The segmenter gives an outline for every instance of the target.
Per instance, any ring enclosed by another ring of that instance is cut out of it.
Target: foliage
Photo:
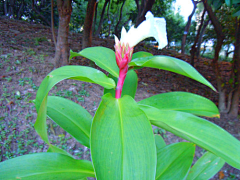
[[[168,14],[172,7],[172,4],[177,0],[156,0],[153,6],[151,11],[154,12],[152,13],[159,17],[167,17]]]
[[[172,12],[171,10],[165,18],[167,23],[167,27],[168,41],[170,42],[175,41],[176,43],[181,41],[182,39],[182,34],[184,30],[185,26],[185,23],[183,17],[178,13],[174,14],[173,10]]]
[[[73,0],[72,6],[72,10],[73,8],[72,12],[70,24],[69,27],[70,25],[70,30],[77,32],[80,32],[81,31],[81,27],[83,26],[86,13],[87,5],[88,2],[84,0],[75,0],[74,2]],[[82,13],[79,13],[80,12]]]
[[[41,153],[26,155],[0,163],[0,179],[24,178],[31,179],[79,179],[89,177],[96,177],[101,180],[124,179],[199,179],[207,179],[213,176],[222,167],[225,162],[236,168],[240,169],[240,158],[239,154],[240,142],[220,127],[202,118],[202,116],[214,117],[219,115],[218,109],[213,102],[201,96],[184,92],[172,92],[156,95],[138,102],[134,100],[136,90],[137,78],[133,78],[137,74],[131,69],[149,67],[171,71],[189,77],[206,85],[214,90],[214,87],[191,66],[185,62],[178,59],[165,56],[153,56],[149,53],[143,52],[134,53],[130,62],[128,74],[123,89],[122,98],[114,98],[116,84],[113,77],[119,77],[119,69],[115,60],[115,54],[112,50],[102,47],[91,47],[78,52],[71,52],[71,57],[80,56],[91,59],[101,68],[109,73],[109,77],[99,70],[93,68],[81,66],[64,66],[51,72],[43,81],[38,90],[36,98],[36,107],[38,115],[35,125],[36,131],[49,146],[48,153]],[[53,86],[64,79],[72,79],[99,84],[105,88],[101,103],[94,117],[78,104],[61,97],[47,96]],[[48,116],[81,143],[87,147],[91,147],[92,162],[73,159],[71,155],[56,146],[49,141],[46,126],[46,116]],[[151,124],[168,131],[189,141],[166,145],[160,135],[154,137]],[[208,151],[191,168],[196,144]]]
[[[229,7],[234,8],[233,12],[232,10],[232,15],[236,17],[237,15],[239,18],[240,14],[240,1],[238,0],[209,0],[209,2],[208,3],[212,5],[214,5],[212,6],[216,9],[222,8],[221,7],[224,3]]]

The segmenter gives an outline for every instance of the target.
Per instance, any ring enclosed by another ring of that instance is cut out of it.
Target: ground
[[[29,153],[46,151],[48,147],[35,132],[33,126],[37,116],[34,104],[32,102],[35,98],[37,90],[41,82],[47,74],[53,70],[54,45],[51,39],[52,36],[50,28],[39,24],[30,24],[26,22],[6,19],[0,17],[0,116],[0,162],[10,158]],[[164,92],[179,91],[192,92],[204,96],[217,103],[218,94],[209,88],[183,76],[161,70],[155,69],[144,68],[136,71],[139,78],[136,96],[136,101]],[[58,83],[50,92],[50,95],[56,95],[65,97],[78,103],[94,115],[103,94],[103,88],[93,84],[70,80]],[[89,158],[89,150],[85,148],[75,141],[69,134],[65,132],[56,124],[48,119],[48,130],[51,142],[66,150],[77,158]],[[220,119],[216,118],[208,119],[223,128],[240,140],[240,123],[239,119],[232,120],[222,115]],[[149,51],[154,54],[161,54],[176,57],[188,62],[190,56],[178,54],[175,50],[160,50],[142,43],[135,48],[135,51]],[[211,59],[200,58],[196,65],[196,69],[216,87],[215,78],[210,65]],[[240,171],[233,168],[226,164],[223,169],[212,179],[222,179],[226,180],[240,179]],[[79,52],[81,49],[81,35],[70,33],[69,41],[71,50]],[[168,132],[155,128],[154,132],[159,133],[163,136],[167,144],[182,141],[184,141]],[[102,46],[114,49],[114,41],[111,39],[102,39],[94,38],[93,42],[93,46]],[[84,58],[77,58],[70,61],[70,64],[79,65],[89,65],[89,61]],[[226,62],[222,62],[222,67],[226,76],[230,71],[230,64]],[[200,157],[204,151],[197,147],[196,157]]]

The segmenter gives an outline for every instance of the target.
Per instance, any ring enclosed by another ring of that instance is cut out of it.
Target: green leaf
[[[127,95],[132,96],[130,97],[135,98],[135,96],[137,88],[138,82],[138,78],[136,72],[133,70],[129,70],[127,74],[126,79],[125,79],[122,91],[122,96]],[[104,94],[111,93],[114,98],[115,96],[115,89],[104,89]],[[113,79],[117,85],[118,78],[114,77],[113,76],[109,74],[109,77]]]
[[[232,6],[232,0],[225,0],[226,5],[228,6]]]
[[[232,4],[236,4],[240,3],[240,0],[232,0]]]
[[[37,153],[35,154],[25,155],[5,161],[0,163],[0,179],[3,180],[17,179],[32,180],[45,180],[49,179],[54,180],[54,179],[59,180],[66,180],[79,179],[87,177],[95,177],[94,172],[92,165],[90,161],[82,160],[77,160],[65,155],[60,154],[56,153]]]
[[[186,112],[200,116],[217,117],[219,117],[219,113],[218,109],[214,103],[208,99],[204,97],[195,94],[184,92],[167,92],[169,93],[164,93],[153,96],[149,98],[147,98],[138,102],[139,105],[142,105],[151,106],[161,110],[170,110]]]
[[[48,144],[50,144],[48,137],[47,130],[46,118],[47,116],[46,117],[47,109],[47,95],[46,95],[41,103],[39,110],[38,108],[38,113],[36,121],[34,125],[34,127],[39,136]],[[37,109],[37,106],[36,107]]]
[[[157,161],[156,180],[174,180],[178,179],[180,180],[185,179],[191,166],[193,160],[195,149],[195,145],[192,143],[184,142],[180,142],[182,143],[171,144],[163,148],[157,150]]]
[[[193,79],[209,87],[215,91],[216,91],[214,87],[197,71],[189,64],[181,60],[172,57],[160,55],[159,56],[145,57],[141,58],[137,58],[133,60],[129,63],[129,66],[136,66],[149,67],[161,69],[177,73]]]
[[[91,47],[84,49],[78,53],[74,52],[71,49],[70,52],[70,59],[76,56],[82,56],[89,59],[94,62],[96,63],[96,65],[105,70],[114,76],[117,77],[119,76],[119,69],[116,62],[115,52],[112,50],[108,48],[97,46],[99,47]]]
[[[142,51],[138,51],[140,52],[133,53],[132,58],[132,60],[138,58],[146,57],[153,56],[151,53]]]
[[[64,98],[55,96],[50,96],[48,97],[47,110],[47,115],[55,122],[66,131],[70,134],[78,141],[83,145],[89,147],[90,149],[90,131],[91,127],[92,117],[85,109],[76,103]]]
[[[96,174],[97,180],[121,180],[125,179],[128,180],[132,179],[141,180],[152,180],[155,178],[156,166],[156,148],[151,126],[145,114],[139,109],[137,104],[131,97],[126,95],[120,99],[116,99],[111,96],[111,94],[104,95],[101,103],[97,111],[93,120],[91,132],[91,149],[92,159]]]
[[[49,150],[48,148],[47,152],[57,153],[61,153],[61,154],[69,156],[73,158],[73,156],[67,152],[62,149],[58,148],[58,147],[51,144],[49,144]]]
[[[115,87],[115,83],[113,79],[109,78],[103,73],[100,71],[93,68],[81,66],[64,66],[53,71],[46,77],[45,77],[40,86],[37,93],[36,98],[36,109],[38,113],[37,119],[34,126],[36,131],[43,140],[48,144],[50,144],[48,138],[46,121],[47,103],[47,97],[48,93],[54,85],[61,81],[65,79],[72,79],[99,84],[105,88],[109,88],[110,89]]]
[[[164,140],[161,135],[156,135],[154,136],[155,138],[155,142],[157,150],[162,148],[166,146],[166,144]]]
[[[205,180],[209,179],[215,175],[223,166],[225,163],[225,161],[213,154],[209,152],[206,152],[201,158],[197,160],[197,161],[191,169],[188,175],[187,180]]]
[[[213,3],[213,5],[215,9],[219,9],[223,4],[224,2],[221,0],[214,0]]]
[[[156,108],[147,106],[140,106],[140,107],[145,113],[153,125],[157,126],[166,130],[182,138],[192,142],[205,149],[211,152],[225,160],[229,164],[235,168],[240,169],[240,141],[239,141],[226,131],[220,127],[206,120],[188,113],[181,112],[177,111],[160,110]]]
[[[71,65],[73,66],[64,66],[54,70],[47,75],[42,82],[38,90],[36,98],[36,104],[37,112],[43,100],[46,95],[54,85],[55,85],[61,81],[67,79],[71,79],[76,80],[93,83],[98,84],[108,89],[115,88],[115,83],[112,79],[107,77],[104,73],[96,69],[89,67],[81,66],[77,66]]]
[[[240,6],[234,9],[236,10],[233,11],[233,15],[231,16],[238,17],[240,16]]]

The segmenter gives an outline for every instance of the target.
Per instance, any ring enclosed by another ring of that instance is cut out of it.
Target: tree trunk
[[[203,36],[205,32],[206,28],[208,25],[210,21],[208,18],[207,22],[206,20],[203,26],[200,34],[199,37],[197,45],[197,50],[196,54],[197,58],[199,57],[201,49],[202,39]]]
[[[8,7],[7,9],[8,0],[5,0],[4,3],[4,11],[6,17],[8,14]]]
[[[191,21],[197,7],[197,3],[199,2],[192,0],[192,2],[194,6],[194,7],[191,14],[188,16],[188,21],[185,27],[184,32],[182,39],[181,48],[181,54],[185,54],[185,47],[187,35],[189,31],[191,25]]]
[[[118,30],[118,27],[121,21],[122,17],[122,13],[124,4],[125,4],[126,0],[124,0],[121,7],[120,12],[119,20],[118,21],[115,27],[115,31],[114,29],[115,33],[115,34],[118,38],[120,34],[120,32],[122,30]]]
[[[17,17],[16,17],[18,20],[21,19],[23,6],[24,6],[24,0],[22,0],[22,1],[19,8],[17,12]]]
[[[58,32],[57,43],[56,48],[54,62],[55,60],[55,68],[66,65],[68,64],[69,54],[69,42],[68,44],[69,27],[70,19],[72,11],[72,7],[71,5],[72,1],[70,0],[57,0],[57,4],[59,15],[59,25]]]
[[[213,61],[212,62],[213,71],[215,72],[217,82],[217,86],[219,93],[219,108],[220,112],[225,112],[226,110],[225,94],[222,85],[222,80],[220,71],[218,62],[219,54],[220,51],[223,43],[224,37],[224,36],[221,25],[217,18],[213,12],[211,7],[208,5],[207,0],[203,0],[203,3],[206,10],[208,12],[209,18],[211,21],[213,25],[217,35],[217,44],[215,48],[215,52]]]
[[[104,18],[104,15],[107,5],[110,1],[111,0],[105,0],[105,2],[102,10],[100,19],[99,23],[98,28],[95,34],[96,37],[99,36],[99,35],[101,31]]]
[[[87,10],[85,18],[84,27],[83,36],[82,45],[82,49],[86,48],[87,47],[91,47],[92,41],[92,29],[94,14],[96,6],[96,0],[89,0],[88,3]]]
[[[196,45],[199,39],[200,33],[203,25],[205,13],[206,13],[206,10],[204,9],[201,19],[201,21],[200,25],[198,29],[197,35],[195,39],[194,43],[191,48],[190,53],[191,53],[191,57],[190,61],[192,66],[194,67],[194,62],[195,54],[197,50]]]
[[[95,37],[95,30],[97,18],[98,2],[97,0],[95,11],[94,17],[93,28],[93,34]]]
[[[240,80],[240,19],[236,21],[237,26],[236,27],[236,38],[234,54],[233,61],[233,67],[234,83],[235,81],[234,85],[235,91],[234,89],[232,100],[230,109],[229,114],[232,118],[237,118],[238,116],[239,102],[240,84],[239,86]]]
[[[56,41],[56,38],[54,26],[54,0],[51,0],[51,26],[53,41],[56,49],[56,43],[57,45]]]
[[[139,3],[138,0],[135,0],[136,3],[138,8],[138,13],[136,22],[135,26],[137,27],[141,22],[145,20],[145,16],[148,11],[151,11],[152,7],[155,2],[155,0],[143,0],[141,1],[141,5],[139,7]]]
[[[202,56],[203,56],[206,50],[206,46],[205,42],[206,44],[206,40],[204,43],[204,47],[202,52],[201,55]]]
[[[15,0],[10,0],[9,7],[9,18],[11,15],[14,19],[15,17],[15,10],[14,6],[15,4]]]
[[[108,39],[110,36],[111,26],[110,15],[110,13],[109,15],[111,0],[108,5],[107,15],[108,19],[108,23],[109,27],[108,32]]]

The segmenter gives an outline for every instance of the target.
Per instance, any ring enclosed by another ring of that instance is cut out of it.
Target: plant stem
[[[121,95],[124,82],[125,79],[128,71],[128,65],[126,65],[126,66],[119,70],[119,76],[116,90],[115,97],[117,99],[121,98]]]

